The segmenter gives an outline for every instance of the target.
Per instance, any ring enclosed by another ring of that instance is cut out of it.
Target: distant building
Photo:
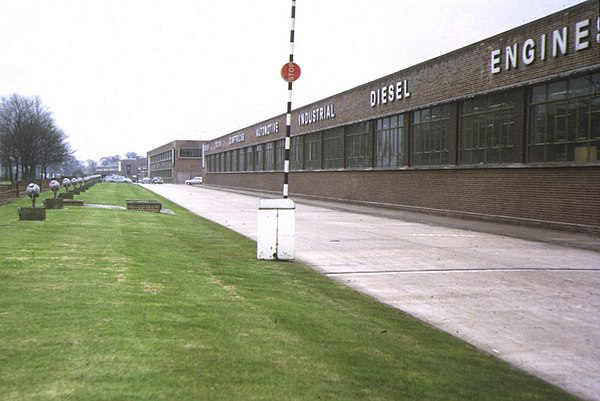
[[[133,179],[137,179],[138,173],[138,163],[137,159],[121,159],[119,162],[119,174],[127,177]]]
[[[138,173],[138,178],[148,177],[148,167],[147,158],[145,157],[138,157],[137,159],[138,165],[137,163]]]
[[[114,174],[118,174],[119,172],[119,164],[117,163],[113,163],[113,164],[106,166],[97,166],[96,170],[96,174],[99,174],[103,176]]]
[[[183,183],[187,180],[195,176],[204,176],[203,152],[202,148],[206,141],[190,140],[176,140],[152,150],[147,153],[148,171],[148,177],[152,178],[157,176],[162,177],[165,183]]]

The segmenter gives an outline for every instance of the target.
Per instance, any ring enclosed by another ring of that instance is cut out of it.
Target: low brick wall
[[[64,206],[82,206],[84,205],[84,201],[82,200],[66,199],[62,199],[63,205]]]
[[[45,198],[43,202],[46,209],[63,209],[64,205],[64,200],[61,198]]]
[[[62,199],[73,199],[73,193],[69,191],[70,192],[66,192],[60,193],[59,192],[58,197]]]
[[[46,221],[46,209],[42,207],[35,207],[37,208],[29,207],[23,207],[17,209],[19,217],[19,220],[24,221]]]
[[[3,184],[1,185],[0,186],[0,204],[3,204],[17,197],[15,185],[13,184]]]
[[[127,210],[144,211],[151,212],[160,213],[162,207],[161,203],[155,200],[126,200]]]

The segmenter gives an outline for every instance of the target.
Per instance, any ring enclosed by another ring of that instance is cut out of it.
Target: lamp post
[[[27,195],[29,196],[32,202],[32,207],[21,207],[17,209],[19,217],[19,220],[39,220],[41,221],[46,220],[46,207],[36,207],[36,198],[40,196],[41,191],[40,186],[34,183],[30,183],[26,188]]]
[[[26,187],[26,191],[29,197],[31,198],[32,202],[32,207],[35,208],[35,206],[36,198],[39,197],[41,191],[39,186],[35,183],[31,183]]]

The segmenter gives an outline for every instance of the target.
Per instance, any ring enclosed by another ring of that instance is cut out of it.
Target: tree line
[[[48,177],[49,168],[57,168],[73,159],[72,152],[68,143],[66,133],[58,127],[51,113],[43,104],[39,96],[28,97],[15,94],[0,99],[0,162],[6,169],[6,179],[10,181],[35,179],[37,174],[41,178]]]

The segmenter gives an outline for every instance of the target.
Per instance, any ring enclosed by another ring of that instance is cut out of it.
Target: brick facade
[[[411,140],[410,123],[412,111],[443,104],[448,107],[448,164],[441,166],[416,167],[408,156],[405,164],[396,169],[385,170],[377,168],[325,170],[297,170],[290,173],[289,190],[292,197],[297,196],[358,202],[430,212],[565,228],[600,234],[600,163],[594,157],[584,163],[529,163],[527,157],[528,108],[530,90],[534,85],[593,74],[600,72],[600,14],[598,1],[591,0],[533,22],[295,110],[292,114],[292,137],[403,113],[407,127],[403,142],[406,155],[410,155]],[[460,165],[460,102],[479,96],[486,96],[500,92],[508,93],[514,105],[514,122],[512,128],[510,162],[496,165]],[[279,140],[285,137],[285,115],[281,115],[208,142],[207,158],[258,144]],[[251,189],[276,193],[281,191],[283,173],[270,171],[242,172],[216,168],[206,173],[205,184]]]
[[[148,172],[148,177],[153,177],[158,176],[162,177],[165,183],[173,183],[180,184],[191,178],[204,175],[204,164],[202,158],[202,147],[207,142],[195,140],[177,140],[147,152]],[[194,154],[191,154],[192,150]]]

